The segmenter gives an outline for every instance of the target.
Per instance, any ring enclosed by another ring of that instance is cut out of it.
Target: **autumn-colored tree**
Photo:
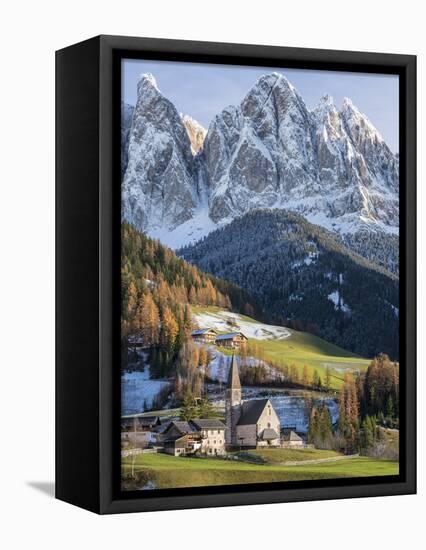
[[[184,310],[183,321],[183,327],[185,338],[186,340],[190,337],[192,330],[192,326],[193,322],[192,321],[191,312],[189,307],[186,303]]]
[[[189,293],[189,302],[194,305],[198,303],[197,298],[197,292],[194,286],[191,286]]]
[[[157,345],[159,341],[160,323],[159,311],[152,298],[152,294],[149,292],[141,296],[136,312],[134,324],[135,328],[141,332],[143,339],[144,345],[149,346]]]
[[[344,384],[340,391],[339,402],[339,431],[345,440],[345,450],[350,453],[357,452],[359,441],[359,405],[356,384],[353,375],[346,373],[344,379]]]
[[[199,367],[205,367],[207,363],[207,349],[205,346],[201,346],[199,349],[199,353],[198,362]]]
[[[307,365],[305,364],[303,368],[302,381],[303,386],[307,387],[310,385],[309,370]]]
[[[137,291],[136,286],[133,280],[130,280],[130,281],[127,288],[127,318],[129,319],[133,319],[135,308],[136,310],[137,300]]]
[[[291,364],[293,365],[290,365],[289,378],[289,380],[293,383],[297,384],[299,381],[299,375],[297,366],[295,364]]]
[[[179,328],[177,323],[170,308],[166,307],[162,314],[161,320],[160,343],[163,350],[170,354],[174,352],[175,343]]]
[[[327,365],[326,369],[325,374],[324,384],[326,389],[329,389],[331,386],[331,374],[330,369]]]

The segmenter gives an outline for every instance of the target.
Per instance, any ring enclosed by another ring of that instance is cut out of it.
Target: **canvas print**
[[[399,163],[398,76],[390,75],[124,59],[122,63],[121,125],[121,490],[150,490],[395,476],[399,474]]]

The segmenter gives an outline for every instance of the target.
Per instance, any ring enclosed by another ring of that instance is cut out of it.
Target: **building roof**
[[[161,424],[160,418],[157,416],[138,416],[137,419],[140,425],[147,426],[149,426],[155,424]]]
[[[237,336],[241,336],[247,339],[247,337],[241,332],[230,332],[232,333],[221,334],[217,335],[216,340],[225,340],[232,339]]]
[[[192,433],[197,430],[194,429],[194,428],[189,422],[185,421],[171,421],[167,427],[164,433],[168,433],[167,432],[171,427],[175,426],[182,435],[190,433]]]
[[[235,355],[233,354],[232,356],[231,363],[228,375],[227,386],[228,389],[241,389],[241,385],[239,375],[237,363],[235,359]]]
[[[279,437],[277,433],[274,429],[270,428],[267,428],[263,430],[260,435],[260,439],[266,440],[270,440],[279,438]]]
[[[225,425],[219,420],[215,419],[194,419],[194,420],[190,422],[197,428],[201,430],[204,429],[220,429],[224,430],[225,429]]]
[[[191,334],[193,335],[191,336],[202,335],[211,332],[215,333],[213,334],[217,334],[217,333],[214,329],[210,328],[204,328],[206,329],[201,329],[193,330]]]
[[[220,429],[224,430],[225,426],[220,420],[214,419],[196,419],[189,421],[171,421],[163,433],[166,434],[174,425],[180,433],[179,439],[185,435],[189,434],[193,434],[199,432],[203,429]],[[177,439],[173,437],[172,440]]]
[[[283,437],[285,441],[303,441],[303,440],[297,433],[292,430],[284,430],[283,433]]]
[[[270,399],[265,399],[255,399],[243,402],[242,407],[242,412],[239,420],[237,425],[247,425],[256,424]]]

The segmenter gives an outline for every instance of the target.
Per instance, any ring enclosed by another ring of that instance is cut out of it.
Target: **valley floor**
[[[132,457],[124,458],[122,464],[122,485],[124,490],[128,490],[176,488],[239,484],[296,481],[323,479],[398,475],[399,465],[397,461],[365,457],[345,457],[334,452],[311,449],[292,451],[292,450],[250,451],[266,462],[259,464],[233,460],[202,458],[176,457],[163,454],[141,454],[134,457],[134,480],[131,476]]]

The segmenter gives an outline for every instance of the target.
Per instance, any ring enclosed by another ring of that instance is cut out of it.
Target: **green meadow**
[[[305,364],[311,377],[316,369],[324,382],[326,369],[329,368],[331,377],[331,387],[337,389],[342,385],[345,372],[357,372],[367,369],[371,359],[365,359],[309,333],[296,331],[292,329],[286,328],[290,335],[286,338],[277,338],[272,330],[268,330],[269,325],[261,323],[245,315],[234,314],[237,324],[241,322],[241,327],[233,330],[241,330],[244,334],[244,324],[261,325],[268,339],[249,338],[249,340],[265,351],[265,357],[273,360],[279,364],[283,362],[287,365],[296,365],[301,376]],[[224,321],[228,318],[221,313],[221,309],[217,307],[200,307],[192,306],[192,311],[196,320],[198,314],[206,314],[215,319]],[[231,355],[231,351],[220,348],[220,352]]]
[[[132,463],[132,457],[123,458],[122,469],[123,489],[141,489],[146,482],[153,482],[156,488],[175,488],[220,485],[295,481],[393,475],[398,475],[399,467],[398,462],[389,460],[364,457],[344,458],[333,461],[304,464],[304,460],[288,451],[285,460],[298,460],[297,465],[290,465],[275,463],[280,457],[270,458],[265,464],[255,464],[238,460],[229,460],[205,458],[177,457],[161,454],[141,454],[134,457],[135,461],[134,468],[135,479],[131,477]],[[306,460],[330,458],[330,452],[315,450],[314,455],[308,453]],[[297,452],[304,453],[305,449]]]

